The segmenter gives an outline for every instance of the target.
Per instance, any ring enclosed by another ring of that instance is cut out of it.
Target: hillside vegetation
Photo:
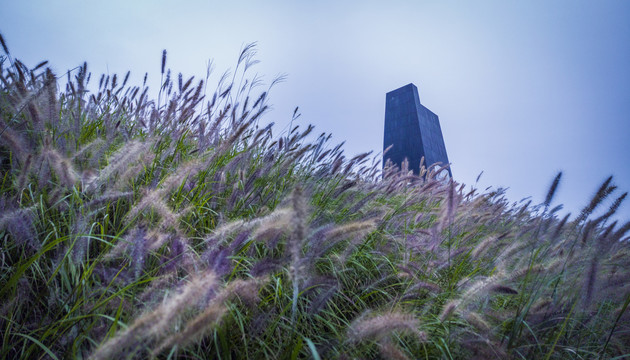
[[[482,192],[431,172],[418,176],[389,167],[382,171],[380,157],[366,154],[347,159],[341,145],[331,145],[329,134],[313,135],[313,127],[299,125],[297,108],[290,129],[278,135],[259,121],[269,109],[269,92],[281,77],[264,86],[259,78],[250,76],[256,48],[245,46],[232,73],[225,73],[209,91],[210,74],[201,81],[183,78],[166,69],[166,52],[161,63],[161,86],[157,100],[149,100],[147,85],[128,87],[129,75],[92,77],[86,64],[65,74],[54,74],[44,62],[31,69],[11,56],[4,41],[0,73],[0,359],[51,359],[74,358],[105,359],[144,358],[219,359],[345,359],[366,358],[409,359],[620,359],[630,354],[630,270],[629,222],[617,223],[612,216],[623,199],[609,178],[593,196],[584,195],[585,208],[578,215],[560,217],[551,202],[561,176],[554,179],[543,204],[509,203],[501,189]]]

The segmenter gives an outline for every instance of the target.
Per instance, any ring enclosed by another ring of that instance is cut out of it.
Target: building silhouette
[[[424,156],[424,165],[427,169],[432,165],[438,163],[445,165],[449,163],[444,141],[441,130],[438,116],[420,103],[418,89],[411,83],[386,94],[386,102],[383,151],[392,146],[384,156],[384,166],[388,159],[400,168],[405,158],[408,161],[408,170],[412,170],[415,174],[419,173],[421,160]],[[449,166],[448,173],[452,178],[452,173]]]

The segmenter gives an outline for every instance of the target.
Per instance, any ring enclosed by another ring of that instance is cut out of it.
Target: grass
[[[11,56],[3,39],[0,86],[0,296],[1,358],[221,358],[309,358],[482,359],[493,358],[600,359],[630,356],[629,274],[630,252],[627,234],[630,224],[613,221],[613,215],[624,197],[608,179],[576,217],[558,217],[558,207],[550,209],[561,174],[554,179],[543,204],[509,203],[501,189],[482,192],[433,173],[420,176],[380,165],[381,158],[367,153],[347,159],[341,146],[329,144],[329,134],[313,135],[313,126],[297,126],[297,108],[290,130],[274,136],[272,126],[262,127],[259,120],[268,110],[269,93],[281,78],[266,86],[248,72],[254,64],[255,46],[244,47],[234,72],[222,75],[214,91],[208,91],[209,74],[202,82],[176,76],[168,69],[163,55],[159,99],[149,100],[147,86],[131,87],[115,76],[103,76],[93,93],[86,64],[68,73],[68,85],[60,91],[59,78],[43,63],[31,69]],[[592,216],[606,198],[616,196],[612,206],[598,217]]]

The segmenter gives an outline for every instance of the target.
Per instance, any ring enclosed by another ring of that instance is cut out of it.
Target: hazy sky
[[[300,106],[302,124],[313,123],[319,132],[332,132],[336,142],[345,141],[349,156],[371,150],[382,151],[385,93],[411,82],[418,86],[421,102],[439,116],[455,179],[470,185],[483,169],[484,173],[479,186],[509,187],[508,196],[513,201],[532,195],[535,202],[541,202],[556,172],[565,171],[555,203],[563,203],[573,214],[586,203],[608,174],[624,192],[630,188],[630,1],[375,1],[162,1],[158,0],[62,1],[0,0],[0,29],[13,55],[31,66],[46,58],[59,74],[87,60],[90,70],[96,74],[132,72],[131,82],[140,83],[145,72],[158,84],[162,48],[168,51],[168,67],[185,75],[204,76],[208,59],[216,60],[215,82],[222,71],[234,66],[242,44],[258,41],[258,64],[254,70],[270,80],[278,73],[288,73],[288,81],[276,87],[270,97],[275,109],[266,118],[277,123],[276,134],[289,122],[294,106]],[[630,204],[622,207],[623,218],[630,219]]]

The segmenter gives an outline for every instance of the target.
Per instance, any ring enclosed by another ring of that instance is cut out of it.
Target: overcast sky
[[[94,74],[132,72],[131,81],[140,84],[145,71],[157,85],[162,48],[168,50],[168,67],[185,75],[205,76],[207,60],[214,59],[216,65],[215,82],[222,71],[234,67],[241,45],[257,40],[259,65],[254,70],[270,80],[278,73],[288,73],[288,81],[276,87],[270,96],[274,109],[265,120],[277,122],[276,134],[289,122],[294,106],[300,106],[302,124],[313,123],[319,132],[331,132],[335,142],[346,141],[346,152],[350,155],[372,150],[382,151],[385,93],[412,82],[418,87],[421,103],[438,115],[455,179],[471,185],[480,172],[485,171],[478,186],[509,187],[508,196],[513,201],[532,195],[535,202],[541,202],[556,172],[565,172],[554,204],[564,203],[566,211],[576,212],[585,204],[607,176],[614,175],[615,182],[623,192],[630,189],[630,1],[397,1],[164,1],[158,0],[58,1],[0,0],[0,29],[13,55],[32,66],[45,58],[59,74],[85,61]],[[630,219],[630,204],[622,207],[623,219]]]

